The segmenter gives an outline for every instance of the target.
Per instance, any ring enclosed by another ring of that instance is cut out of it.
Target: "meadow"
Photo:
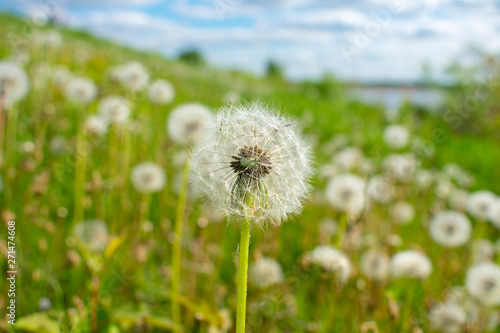
[[[215,117],[220,110],[248,108],[257,100],[260,108],[278,109],[304,136],[304,145],[311,146],[313,171],[310,191],[300,212],[281,222],[251,224],[246,322],[246,332],[500,332],[500,243],[498,239],[500,224],[500,148],[497,79],[480,84],[465,77],[450,89],[446,102],[434,110],[423,110],[410,104],[403,105],[397,117],[388,117],[383,107],[348,98],[343,83],[328,75],[319,81],[291,82],[278,76],[264,77],[166,58],[158,54],[132,50],[78,31],[36,24],[7,14],[0,14],[0,247],[2,272],[9,271],[9,221],[15,221],[16,326],[8,324],[9,285],[3,277],[0,289],[1,329],[8,332],[235,332],[240,234],[240,222],[209,206],[199,192],[193,153],[203,141],[203,117]]]

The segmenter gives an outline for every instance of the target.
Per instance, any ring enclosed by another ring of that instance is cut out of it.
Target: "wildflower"
[[[205,106],[197,103],[188,103],[177,107],[173,110],[168,119],[167,125],[167,129],[170,136],[174,141],[180,144],[184,145],[197,144],[206,133],[207,128],[213,127],[213,116],[209,109]]]
[[[405,154],[391,154],[387,155],[383,162],[385,168],[390,175],[401,181],[405,182],[409,180],[413,177],[418,165],[418,161],[414,154],[407,153]]]
[[[500,266],[490,263],[480,263],[471,267],[467,272],[465,285],[469,294],[481,303],[487,306],[493,306],[500,305]]]
[[[472,230],[470,221],[464,214],[454,211],[446,211],[438,214],[431,220],[429,230],[431,238],[439,244],[448,247],[455,247],[463,245],[470,239]]]
[[[167,81],[162,79],[158,79],[151,84],[148,89],[148,96],[150,101],[154,104],[161,105],[170,103],[174,100],[175,92],[173,85]]]
[[[369,250],[362,254],[360,264],[360,268],[364,275],[368,278],[373,280],[380,281],[384,280],[387,278],[389,271],[390,259],[385,253],[378,250]]]
[[[355,147],[346,147],[335,155],[334,158],[335,165],[337,165],[340,169],[344,171],[348,171],[354,169],[360,164],[363,159],[363,152],[359,148]]]
[[[29,86],[28,79],[24,70],[14,63],[8,62],[0,62],[0,103],[10,104],[16,102],[24,97],[27,93]],[[0,108],[2,105],[0,104]]]
[[[93,101],[96,97],[97,93],[97,88],[95,84],[90,80],[85,78],[77,77],[75,78],[71,78],[66,86],[64,91],[66,98],[76,103],[81,104],[88,104]]]
[[[395,188],[390,180],[382,176],[373,176],[369,181],[367,187],[367,195],[373,200],[378,203],[386,204],[393,200],[395,195]]]
[[[491,192],[483,190],[483,191],[472,192],[469,196],[467,204],[467,210],[472,216],[481,221],[486,221],[488,218],[488,214],[491,206],[495,202],[496,196]]]
[[[308,254],[308,258],[311,262],[320,266],[326,271],[337,274],[340,281],[344,283],[348,280],[350,273],[351,269],[351,265],[349,260],[347,256],[342,252],[331,246],[327,245],[322,245],[316,247],[313,251]]]
[[[112,75],[115,79],[119,82],[127,89],[134,92],[144,89],[149,81],[149,75],[147,71],[141,63],[135,61],[117,67],[113,70]]]
[[[384,131],[383,138],[387,146],[394,149],[400,149],[408,145],[409,139],[409,132],[404,126],[400,125],[391,125],[386,127]]]
[[[410,222],[414,219],[415,215],[415,209],[410,203],[402,201],[398,202],[396,202],[393,206],[391,211],[391,215],[394,221],[398,224],[406,224]]]
[[[361,178],[352,174],[343,174],[333,178],[328,184],[326,190],[326,197],[329,203],[338,210],[353,215],[357,215],[364,209],[365,203],[365,181]]]
[[[411,250],[408,250],[399,252],[392,257],[390,267],[391,274],[394,278],[411,277],[409,278],[425,279],[429,277],[432,271],[432,264],[427,256],[419,252]]]
[[[99,116],[90,116],[85,122],[85,129],[86,129],[88,133],[98,135],[96,136],[101,136],[107,133],[108,129],[108,122],[103,118]]]
[[[432,308],[429,314],[429,320],[432,327],[437,330],[441,331],[445,333],[457,333],[462,332],[467,319],[465,310],[457,304],[449,303],[440,303]]]
[[[142,193],[147,193],[158,192],[162,190],[166,182],[166,178],[164,170],[159,166],[153,163],[149,162],[145,162],[137,165],[132,169],[131,174],[131,181],[136,190]]]
[[[193,154],[193,180],[199,187],[198,191],[210,200],[212,205],[224,211],[230,218],[240,217],[261,226],[267,223],[279,224],[291,214],[301,211],[303,199],[308,196],[309,190],[308,181],[312,172],[310,158],[311,154],[310,149],[301,136],[295,124],[264,106],[259,104],[249,104],[242,106],[222,109],[217,116],[216,125],[207,130],[205,138],[199,142]]]
[[[101,252],[105,250],[107,246],[109,240],[108,231],[106,225],[103,221],[97,220],[89,220],[76,223],[73,229],[73,233],[75,237],[81,241],[88,249],[94,252]]]
[[[99,102],[98,111],[100,117],[109,123],[114,124],[121,124],[128,120],[130,113],[130,105],[128,101],[122,97],[118,96],[110,96],[104,98]]]
[[[249,272],[249,278],[252,283],[256,286],[263,289],[268,287],[274,284],[278,284],[283,282],[283,272],[281,267],[277,261],[271,258],[263,257],[251,265]]]

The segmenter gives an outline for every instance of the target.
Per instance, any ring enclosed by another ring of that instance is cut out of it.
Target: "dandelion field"
[[[276,108],[286,117],[275,130],[263,130],[264,142],[277,145],[276,152],[240,144],[238,157],[230,154],[225,166],[248,173],[248,178],[274,179],[275,185],[293,178],[295,182],[281,189],[265,188],[266,198],[275,192],[291,201],[308,186],[296,184],[309,175],[302,161],[308,159],[301,146],[311,146],[313,171],[310,191],[300,213],[291,214],[283,223],[251,223],[246,321],[246,332],[496,332],[499,328],[500,282],[500,171],[499,118],[495,110],[498,85],[488,85],[489,100],[446,118],[446,110],[458,108],[466,96],[476,96],[473,83],[449,90],[449,97],[439,109],[422,111],[407,103],[394,120],[381,107],[348,98],[343,84],[328,76],[317,82],[289,82],[277,77],[260,78],[247,74],[167,59],[155,54],[130,50],[76,31],[36,26],[31,22],[0,13],[0,147],[0,247],[2,272],[8,272],[9,221],[15,221],[16,325],[8,325],[8,284],[2,280],[0,298],[1,330],[11,332],[235,332],[241,222],[209,207],[199,192],[208,171],[194,152],[201,143],[211,144],[202,131],[209,122],[214,132],[231,122],[216,122],[218,110],[249,108],[247,102],[260,101],[260,108]],[[204,188],[203,193],[214,200],[235,189]],[[292,145],[287,142],[292,130],[305,134]],[[243,205],[258,205],[261,197],[246,199]],[[273,208],[276,203],[263,202],[262,211]],[[283,158],[289,162],[286,170],[278,168]],[[230,211],[239,211],[229,200]],[[286,153],[275,157],[281,146]]]

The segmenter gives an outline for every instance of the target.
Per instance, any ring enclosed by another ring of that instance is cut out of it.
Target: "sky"
[[[472,49],[479,49],[489,53],[497,53],[500,49],[500,0],[267,0],[0,0],[0,10],[14,11],[38,19],[54,14],[68,25],[135,48],[158,51],[172,58],[184,50],[195,48],[200,50],[209,63],[225,68],[234,68],[259,74],[265,71],[267,61],[271,59],[282,64],[288,77],[294,79],[318,78],[327,72],[344,79],[366,82],[379,81],[410,82],[419,80],[422,76],[422,67],[427,63],[438,79],[449,64],[455,61],[466,63],[473,59]]]

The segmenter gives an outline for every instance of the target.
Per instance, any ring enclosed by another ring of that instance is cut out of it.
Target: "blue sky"
[[[395,81],[413,81],[421,77],[423,63],[428,63],[438,74],[452,61],[457,60],[466,63],[471,61],[470,47],[477,47],[487,52],[498,52],[500,48],[500,1],[494,0],[321,0],[91,0],[0,0],[0,9],[16,11],[39,17],[47,13],[57,13],[67,24],[137,48],[159,51],[169,56],[175,56],[181,50],[194,47],[201,50],[209,62],[221,67],[236,68],[262,74],[268,59],[274,59],[282,63],[291,78],[314,78],[330,71],[342,78],[364,81],[390,80]]]

